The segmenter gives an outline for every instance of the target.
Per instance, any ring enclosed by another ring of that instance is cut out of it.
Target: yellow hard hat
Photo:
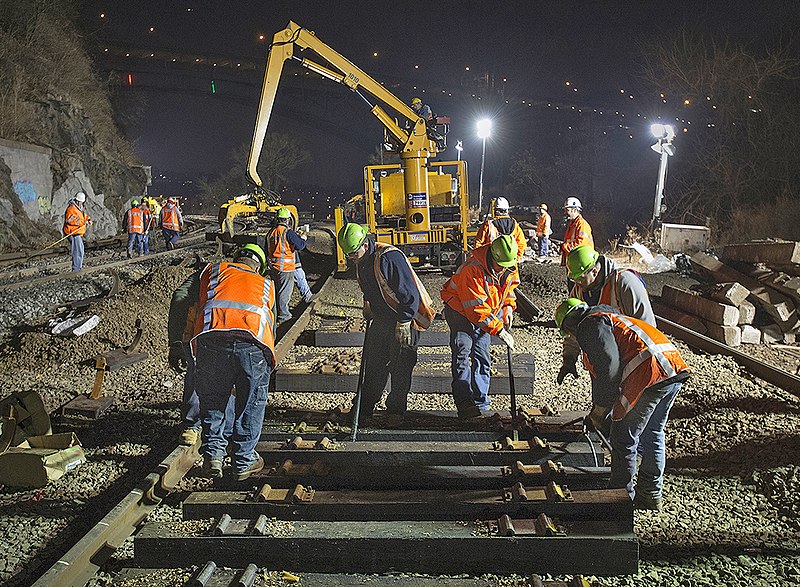
[[[540,209],[542,209],[546,211],[548,208],[546,204],[545,203],[541,203],[543,204],[540,204]]]
[[[422,100],[418,97],[414,97],[411,101],[412,106],[413,105],[420,104],[422,103]]]

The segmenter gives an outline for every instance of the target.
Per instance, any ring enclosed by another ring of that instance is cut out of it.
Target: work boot
[[[480,408],[473,403],[464,404],[457,406],[458,418],[463,420],[481,417],[482,415]]]
[[[192,427],[183,430],[180,437],[180,444],[186,446],[193,446],[198,440],[201,432],[197,429]]]
[[[214,479],[218,479],[223,477],[223,461],[218,459],[204,459],[201,469],[204,476]]]
[[[132,252],[129,250],[126,251],[126,256],[128,259],[132,258]]]
[[[260,472],[264,467],[264,462],[263,458],[259,455],[256,461],[245,470],[242,472],[236,474],[236,481],[243,481],[249,478],[253,474]]]
[[[658,497],[657,498],[648,496],[641,494],[636,494],[633,501],[634,509],[638,510],[661,511],[662,507],[662,498]]]

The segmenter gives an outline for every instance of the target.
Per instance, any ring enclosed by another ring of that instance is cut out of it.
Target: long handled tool
[[[371,320],[366,320],[365,334],[364,338],[365,344],[362,350],[357,388],[356,402],[354,408],[354,413],[352,423],[352,434],[351,439],[354,443],[357,439],[359,416],[360,418],[360,411],[362,391],[365,369],[365,348],[368,340],[367,335],[371,324]]]
[[[512,436],[514,441],[518,441],[517,418],[517,411],[516,396],[515,383],[512,366],[512,352],[511,347],[507,347],[507,354],[510,392],[511,398],[511,412]]]

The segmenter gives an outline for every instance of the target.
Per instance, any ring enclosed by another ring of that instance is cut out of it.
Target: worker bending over
[[[358,282],[364,297],[363,316],[370,322],[363,346],[364,378],[362,385],[359,424],[370,419],[391,374],[391,389],[386,399],[387,415],[387,426],[396,426],[400,424],[407,409],[407,398],[411,385],[412,372],[417,360],[417,350],[420,331],[428,329],[435,313],[430,296],[402,251],[391,245],[376,242],[370,238],[366,227],[355,223],[348,223],[339,230],[337,241],[348,259],[355,265]]]
[[[440,294],[445,304],[444,315],[450,329],[452,391],[459,417],[464,418],[480,417],[482,409],[488,409],[490,402],[489,394],[491,360],[490,351],[491,335],[498,335],[512,351],[515,342],[510,332],[516,301],[514,290],[520,283],[516,266],[517,244],[511,235],[503,235],[494,240],[492,244],[474,249],[470,259],[464,262],[444,285]]]
[[[230,438],[232,445],[232,464],[235,478],[241,482],[264,467],[264,460],[255,450],[263,424],[270,376],[274,367],[275,287],[272,281],[262,276],[268,267],[265,252],[257,245],[247,244],[238,251],[232,263],[222,262],[207,265],[198,276],[197,299],[189,299],[195,316],[191,340],[192,351],[196,364],[195,383],[200,404],[200,416],[202,423],[202,453],[204,470],[210,477],[220,477],[228,440],[225,435],[226,411],[231,394],[235,387],[234,420]]]
[[[574,283],[568,297],[579,299],[591,306],[598,305],[605,305],[624,315],[644,321],[652,326],[656,326],[655,318],[644,282],[637,272],[631,269],[621,269],[610,259],[598,253],[591,245],[580,245],[570,251],[567,257],[567,266],[568,278]],[[564,339],[562,358],[562,366],[557,377],[557,383],[561,385],[568,374],[578,378],[577,363],[580,348],[572,335]]]
[[[561,265],[566,267],[566,258],[569,252],[574,248],[581,245],[585,245],[594,246],[591,227],[581,214],[582,208],[580,200],[575,197],[568,197],[565,201],[563,208],[565,217],[567,218],[567,225],[563,243],[561,247]]]
[[[547,210],[547,204],[543,203],[539,206],[540,214],[537,224],[536,231],[536,236],[538,241],[539,257],[547,257],[549,252],[549,238],[552,233],[551,224],[551,218]]]
[[[516,242],[517,248],[517,254],[516,259],[519,260],[523,255],[527,245],[525,237],[517,221],[509,216],[509,203],[504,197],[498,197],[494,203],[493,218],[487,218],[479,228],[476,235],[475,246],[476,249],[483,246],[491,244],[498,236],[505,235],[511,235]]]
[[[167,250],[173,250],[179,239],[182,228],[184,223],[182,214],[174,198],[169,197],[167,202],[160,211],[160,223]]]
[[[575,297],[563,301],[556,310],[555,320],[562,333],[574,335],[583,353],[585,366],[591,374],[593,407],[587,418],[587,425],[601,431],[610,412],[610,442],[613,449],[609,488],[625,488],[637,508],[657,510],[661,508],[665,450],[664,432],[670,409],[684,381],[688,379],[690,371],[677,350],[663,333],[646,322],[619,314],[608,306],[590,306]],[[637,475],[637,454],[642,456]],[[634,474],[638,480],[634,488]]]
[[[86,196],[84,192],[78,192],[73,199],[71,199],[65,211],[65,215],[63,227],[63,233],[67,237],[71,245],[72,267],[72,271],[76,272],[81,270],[84,256],[84,247],[83,236],[85,235],[88,225],[92,224],[90,217],[84,211]]]
[[[293,289],[295,266],[295,251],[306,249],[306,242],[298,233],[290,229],[291,213],[287,208],[279,208],[276,215],[276,226],[271,229],[267,235],[268,255],[272,276],[277,288],[277,326],[291,318],[289,303]]]

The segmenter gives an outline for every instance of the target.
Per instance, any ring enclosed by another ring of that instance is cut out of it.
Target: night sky
[[[291,20],[316,32],[319,38],[388,87],[404,101],[419,94],[437,114],[450,115],[453,122],[444,159],[456,159],[455,141],[462,138],[473,182],[480,166],[480,142],[475,133],[475,120],[489,114],[495,121],[495,131],[487,144],[486,185],[507,181],[508,166],[515,152],[531,146],[545,152],[553,134],[568,132],[580,117],[594,117],[593,130],[612,134],[616,151],[633,167],[657,164],[650,149],[649,122],[659,115],[671,119],[690,116],[681,110],[682,97],[670,96],[667,104],[640,80],[638,66],[642,44],[657,42],[684,26],[708,32],[724,31],[734,39],[752,43],[767,42],[783,31],[794,36],[800,9],[795,1],[657,2],[577,1],[525,2],[434,2],[250,1],[206,2],[183,0],[156,2],[85,1],[80,21],[90,51],[103,72],[116,71],[122,80],[121,105],[138,115],[126,129],[138,155],[158,173],[195,178],[229,169],[231,151],[251,139],[263,72],[245,68],[246,63],[263,69],[269,40]],[[312,162],[294,174],[297,182],[359,192],[363,165],[382,139],[382,127],[357,97],[335,83],[315,77],[281,86],[269,131],[294,133],[311,153]],[[181,65],[181,55],[203,58],[197,65]],[[232,65],[213,67],[211,61],[230,59]],[[136,59],[151,50],[162,57]],[[123,85],[130,72],[133,86]]]

